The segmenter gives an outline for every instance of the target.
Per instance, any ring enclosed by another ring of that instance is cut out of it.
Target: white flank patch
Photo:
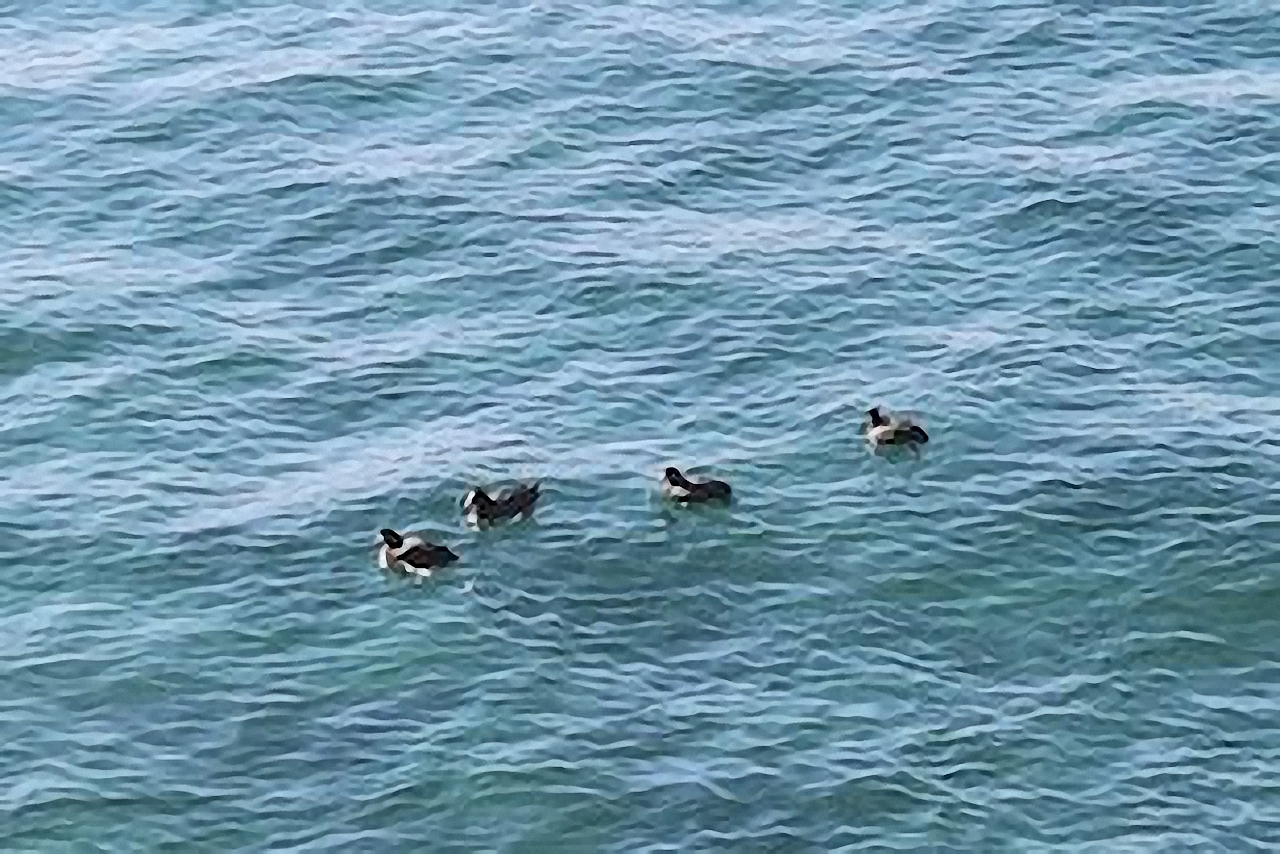
[[[892,432],[893,428],[889,425],[880,425],[870,429],[867,434],[867,441],[874,445],[879,445],[883,443]]]
[[[664,493],[671,498],[687,498],[690,494],[690,490],[686,487],[674,485],[668,481],[664,481]]]

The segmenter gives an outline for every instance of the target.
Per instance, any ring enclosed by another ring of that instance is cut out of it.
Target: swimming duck
[[[867,441],[874,448],[890,445],[914,446],[929,442],[929,436],[924,429],[905,416],[899,417],[886,412],[882,407],[876,406],[869,410],[867,414],[868,420],[864,426]]]
[[[533,507],[540,495],[540,484],[534,482],[532,486],[521,484],[512,489],[503,491],[495,498],[491,497],[481,488],[477,487],[468,491],[462,501],[462,508],[468,524],[475,527],[485,527],[497,521],[514,517],[519,515],[527,519],[532,513]]]
[[[407,573],[430,577],[432,569],[443,567],[459,559],[457,555],[446,547],[431,544],[412,534],[402,535],[391,529],[381,529],[380,534],[384,543],[379,552],[379,563],[383,569],[399,569]]]
[[[683,503],[699,503],[711,500],[729,500],[731,493],[730,485],[722,481],[714,480],[699,483],[688,480],[676,467],[667,467],[662,481],[664,497]]]

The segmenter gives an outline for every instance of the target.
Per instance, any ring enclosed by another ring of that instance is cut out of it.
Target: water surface
[[[7,7],[0,30],[0,401],[0,497],[0,848],[13,851],[1060,852],[1272,851],[1280,837],[1280,595],[1274,544],[1280,532],[1280,290],[1280,15],[1260,3],[792,3],[442,4],[101,1]],[[546,495],[534,521],[481,535],[464,530],[456,502],[468,483],[541,478]],[[374,532],[387,525],[424,531],[464,557],[426,585],[389,579],[374,567]],[[862,410],[876,402],[921,413],[934,439],[920,460],[874,460],[857,437]],[[663,509],[654,487],[668,463],[731,481],[736,501],[729,511]]]

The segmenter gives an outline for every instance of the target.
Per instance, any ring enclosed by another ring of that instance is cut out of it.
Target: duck
[[[712,500],[729,501],[731,494],[731,488],[727,483],[717,480],[711,480],[704,482],[695,482],[688,480],[676,467],[666,467],[662,482],[664,497],[682,503],[700,503]]]
[[[925,430],[908,417],[892,415],[879,406],[874,406],[867,413],[867,421],[863,427],[868,443],[874,448],[890,445],[909,446],[913,447],[929,442],[929,436]]]
[[[383,529],[379,532],[384,542],[379,552],[379,565],[385,569],[397,569],[412,574],[429,577],[434,569],[444,567],[460,558],[448,548],[428,543],[419,536],[412,534],[401,534],[392,529]]]
[[[502,492],[495,498],[479,487],[471,488],[463,497],[462,508],[468,524],[474,527],[486,527],[498,521],[519,516],[526,519],[531,516],[534,506],[540,495],[540,482],[530,485],[520,484],[513,488]]]

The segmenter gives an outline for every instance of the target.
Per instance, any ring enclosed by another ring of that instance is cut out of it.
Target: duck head
[[[493,500],[482,488],[476,487],[467,491],[463,498],[461,503],[464,510],[475,507],[492,504]]]

